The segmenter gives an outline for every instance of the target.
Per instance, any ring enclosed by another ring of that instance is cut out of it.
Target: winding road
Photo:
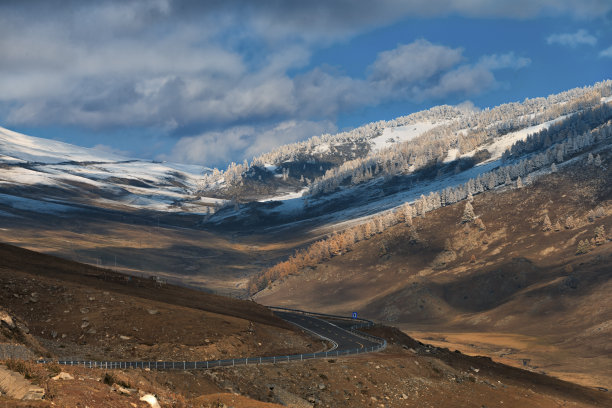
[[[254,357],[218,360],[200,361],[106,361],[38,360],[39,363],[47,363],[54,362],[61,365],[75,365],[93,368],[118,369],[136,368],[164,370],[174,369],[189,370],[206,369],[231,366],[296,361],[342,356],[365,353],[383,350],[387,346],[386,340],[357,331],[360,328],[371,327],[373,322],[362,319],[353,319],[340,316],[321,314],[292,309],[270,307],[277,316],[298,327],[312,334],[329,342],[332,346],[327,350],[314,353],[260,357]]]
[[[359,334],[354,330],[350,330],[350,321],[347,321],[348,325],[340,320],[335,322],[327,320],[308,314],[304,314],[294,311],[284,311],[278,310],[274,313],[279,317],[319,337],[331,342],[335,346],[328,351],[338,350],[342,351],[351,350],[362,350],[374,348],[380,346],[380,340],[377,341]]]

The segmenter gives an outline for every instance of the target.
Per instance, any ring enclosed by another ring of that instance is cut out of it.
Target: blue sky
[[[587,85],[612,77],[612,0],[417,0],[261,1],[115,0],[88,2],[66,0],[59,8],[43,0],[7,1],[0,2],[0,126],[36,136],[121,152],[131,156],[224,167],[230,161],[240,161],[276,147],[322,133],[332,133],[382,119],[389,119],[440,104],[458,104],[468,101],[481,108]]]

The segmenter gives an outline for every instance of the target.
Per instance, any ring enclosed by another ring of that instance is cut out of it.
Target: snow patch
[[[276,196],[258,200],[260,202],[281,201],[291,200],[292,199],[300,198],[302,197],[304,193],[308,191],[308,187],[303,189],[297,192],[290,192],[286,193]]]
[[[314,153],[325,154],[323,153],[328,153],[331,151],[331,147],[330,143],[322,143],[324,144],[320,144],[314,148]]]
[[[279,167],[273,164],[264,164],[264,168],[268,171],[272,173],[275,173],[277,170],[278,168]]]
[[[390,146],[395,143],[404,142],[414,139],[427,131],[439,125],[439,123],[423,122],[402,126],[384,128],[383,132],[381,135],[371,139],[370,143],[373,151],[378,151]]]
[[[443,163],[448,163],[453,161],[460,157],[460,154],[459,149],[453,148],[454,149],[449,149],[447,156],[443,161]]]
[[[499,159],[505,151],[518,141],[527,139],[526,138],[530,135],[549,128],[553,124],[566,119],[569,115],[565,115],[546,122],[541,124],[532,126],[513,132],[508,133],[495,141],[487,145],[480,146],[476,149],[461,156],[464,157],[470,157],[474,155],[476,151],[486,149],[491,153],[491,157],[486,161],[489,162]]]
[[[84,162],[91,161],[124,161],[130,159],[110,153],[95,149],[80,147],[57,141],[29,136],[22,134],[0,127],[0,160],[9,155],[9,160],[3,162],[13,162],[17,159],[27,162],[48,163],[58,163],[72,161]]]

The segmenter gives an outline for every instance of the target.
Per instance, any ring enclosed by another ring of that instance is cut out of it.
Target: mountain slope
[[[611,398],[606,393],[495,363],[486,358],[469,356],[419,343],[393,328],[377,326],[372,334],[386,338],[390,345],[385,352],[327,359],[241,366],[192,371],[174,370],[129,370],[38,364],[28,361],[4,360],[8,369],[22,374],[44,390],[45,398],[39,401],[19,401],[0,394],[0,406],[15,407],[79,406],[85,399],[91,407],[148,406],[141,398],[147,394],[164,406],[243,407],[273,407],[299,405],[364,407],[381,400],[390,407],[419,406],[460,406],[498,403],[511,407],[532,406],[546,408],[558,406],[560,400],[575,407],[607,406]],[[311,339],[274,317],[268,310],[253,302],[235,300],[157,283],[149,279],[139,279],[5,245],[0,245],[0,301],[0,340],[12,342],[12,348],[0,343],[0,352],[30,348],[29,359],[48,352],[55,357],[131,360],[154,359],[192,360],[209,358],[296,352],[321,348],[319,340]]]
[[[422,195],[454,188],[493,171],[498,171],[510,161],[533,160],[536,153],[541,153],[544,149],[524,151],[513,155],[504,154],[507,149],[549,129],[565,135],[568,129],[579,135],[605,125],[611,116],[612,81],[606,81],[587,88],[575,89],[557,95],[502,105],[493,109],[476,112],[464,112],[447,107],[438,107],[389,122],[377,122],[346,134],[311,139],[306,142],[282,147],[276,151],[254,159],[251,164],[232,165],[224,172],[215,172],[205,176],[202,193],[228,198],[243,204],[224,207],[210,218],[210,223],[221,228],[239,228],[244,224],[258,227],[281,226],[295,228],[297,220],[330,226],[399,206],[405,202],[413,202]],[[257,197],[243,195],[243,191],[258,192],[262,183],[278,189],[280,181],[269,184],[268,179],[279,179],[285,182],[285,194],[271,199],[268,192]],[[395,131],[408,133],[403,142],[390,138],[385,148],[373,149],[369,143]],[[363,143],[371,147],[354,156],[350,152]],[[527,175],[524,169],[511,175],[513,180]],[[566,159],[574,153],[573,147],[562,151]],[[320,167],[317,175],[308,172],[314,167]],[[539,169],[542,165],[535,162],[529,165]],[[446,203],[454,202],[447,196]],[[320,156],[322,150],[329,156]]]
[[[0,190],[3,202],[9,202],[16,208],[27,207],[43,212],[62,212],[61,208],[46,203],[60,203],[66,207],[76,204],[130,211],[145,209],[163,211],[208,212],[208,208],[218,201],[213,199],[203,201],[193,194],[202,175],[207,169],[195,166],[153,162],[127,158],[93,149],[84,148],[56,141],[27,136],[0,127]],[[35,205],[39,200],[43,204]]]
[[[447,206],[412,219],[412,225],[398,224],[355,244],[350,250],[278,281],[255,296],[261,303],[314,308],[335,313],[358,311],[366,316],[398,325],[418,337],[439,341],[435,344],[457,347],[475,353],[486,353],[502,361],[590,384],[611,388],[610,334],[612,317],[612,305],[609,295],[612,283],[609,267],[612,261],[612,149],[608,146],[599,152],[603,165],[588,164],[586,155],[553,173],[542,177],[522,189],[505,187],[475,196],[472,205],[477,217],[474,222],[462,223],[465,203]],[[595,239],[600,226],[608,238],[588,244],[588,253],[577,254],[580,241]],[[552,222],[546,227],[545,217]]]
[[[141,360],[156,359],[202,361],[223,356],[242,356],[299,350],[307,351],[311,339],[304,337],[292,326],[274,316],[270,310],[252,302],[224,297],[170,284],[157,280],[133,277],[0,243],[0,300],[3,308],[26,324],[30,332],[54,356],[63,358],[109,360],[114,359],[125,360],[128,355]]]
[[[183,166],[110,157],[82,148],[6,132],[1,136],[4,162],[0,163],[0,217],[6,226],[0,233],[0,239],[91,263],[118,264],[126,272],[143,272],[178,277],[208,288],[245,294],[246,281],[253,273],[327,235],[399,211],[409,203],[416,215],[463,200],[468,196],[540,176],[607,142],[610,137],[612,80],[595,85],[480,111],[469,111],[443,105],[391,121],[376,122],[343,134],[314,137],[307,141],[279,148],[242,165],[232,165],[225,173],[215,169],[202,176]],[[100,161],[69,162],[79,155]]]

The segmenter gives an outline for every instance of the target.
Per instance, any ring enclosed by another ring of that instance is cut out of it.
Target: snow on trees
[[[543,225],[542,230],[545,231],[550,231],[552,228],[552,223],[547,213],[544,217],[542,224]]]
[[[597,245],[601,245],[606,242],[606,238],[605,229],[603,225],[601,225],[595,229],[595,244]]]
[[[472,204],[468,201],[465,206],[463,214],[461,219],[461,223],[466,223],[473,222],[475,218],[475,215]]]
[[[602,165],[602,160],[600,155],[598,154],[594,159],[593,164],[598,167],[601,167]]]
[[[486,229],[486,227],[484,223],[481,218],[476,218],[474,222],[474,223],[479,230],[481,231],[485,231]]]

